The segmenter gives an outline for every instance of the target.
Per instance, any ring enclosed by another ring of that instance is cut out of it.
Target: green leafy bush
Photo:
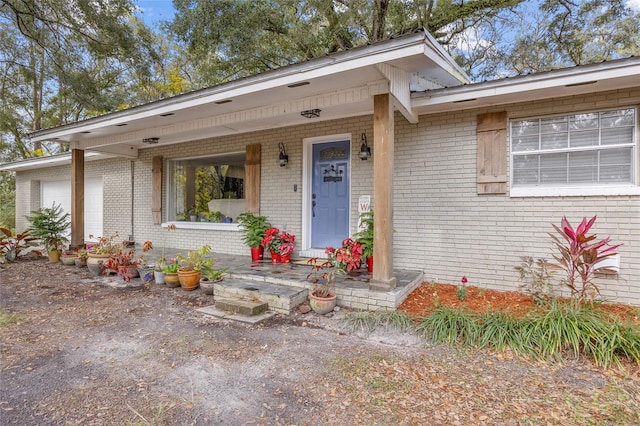
[[[37,239],[31,235],[27,230],[14,236],[9,228],[0,227],[0,258],[7,262],[11,262],[15,260],[20,256],[28,252],[27,249],[37,246],[35,242]],[[41,252],[37,250],[31,250],[35,255],[42,256]]]
[[[506,313],[489,312],[482,314],[441,306],[423,319],[417,327],[418,332],[430,338],[436,343],[454,344],[458,343],[476,347],[487,347],[503,350],[508,348],[517,354],[539,359],[561,361],[569,355],[575,358],[586,356],[591,358],[596,364],[607,368],[613,364],[620,364],[623,357],[640,365],[640,331],[632,325],[625,323],[619,318],[587,304],[563,303],[556,301],[543,312],[533,313],[523,318],[516,318]]]

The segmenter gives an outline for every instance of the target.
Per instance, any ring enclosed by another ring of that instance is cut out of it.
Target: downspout
[[[129,241],[135,241],[134,238],[134,185],[135,181],[134,177],[135,167],[135,163],[132,159],[130,162],[131,168],[131,208],[130,215],[131,219]]]

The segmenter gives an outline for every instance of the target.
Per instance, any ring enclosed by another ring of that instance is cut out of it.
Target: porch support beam
[[[78,149],[72,149],[71,180],[71,248],[77,248],[84,247],[84,194],[84,150]]]
[[[411,76],[408,72],[385,63],[381,64],[377,64],[376,67],[389,81],[389,86],[392,97],[393,104],[411,124],[416,124],[419,122],[418,116],[413,110],[411,106],[410,90]]]
[[[393,276],[393,187],[394,165],[394,123],[392,99],[391,94],[374,95],[374,111],[373,148],[374,174],[373,178],[374,218],[374,269],[369,288],[376,290],[390,291],[396,287],[396,280]]]

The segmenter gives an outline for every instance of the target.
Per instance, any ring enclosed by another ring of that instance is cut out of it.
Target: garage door
[[[97,237],[103,235],[103,185],[102,178],[85,178],[85,195],[84,210],[85,224],[84,231],[85,239],[88,240],[90,235]],[[40,197],[42,207],[50,207],[54,202],[61,205],[65,212],[71,213],[71,184],[69,180],[59,181],[41,182],[40,187],[41,192]]]

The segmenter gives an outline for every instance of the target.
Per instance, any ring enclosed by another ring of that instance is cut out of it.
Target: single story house
[[[81,244],[91,235],[119,234],[183,249],[210,244],[214,251],[248,256],[235,220],[239,211],[251,210],[266,216],[273,224],[296,235],[297,256],[323,256],[325,247],[339,245],[342,239],[357,232],[360,211],[372,208],[375,217],[373,290],[392,290],[395,285],[394,268],[424,271],[424,280],[457,283],[466,275],[470,285],[503,290],[515,289],[519,285],[516,269],[522,256],[549,257],[553,250],[549,234],[565,214],[572,223],[597,215],[594,232],[623,244],[614,263],[619,273],[598,277],[603,297],[640,306],[640,213],[639,156],[640,58],[636,57],[480,83],[473,83],[429,34],[418,32],[136,107],[33,133],[32,140],[69,142],[72,153],[2,165],[0,169],[16,171],[16,219],[19,230],[28,227],[24,217],[30,210],[64,199],[72,215],[72,243]],[[233,219],[231,223],[204,222],[211,210]],[[197,221],[181,220],[189,213],[199,214]],[[168,235],[166,227],[173,222],[179,228]]]

